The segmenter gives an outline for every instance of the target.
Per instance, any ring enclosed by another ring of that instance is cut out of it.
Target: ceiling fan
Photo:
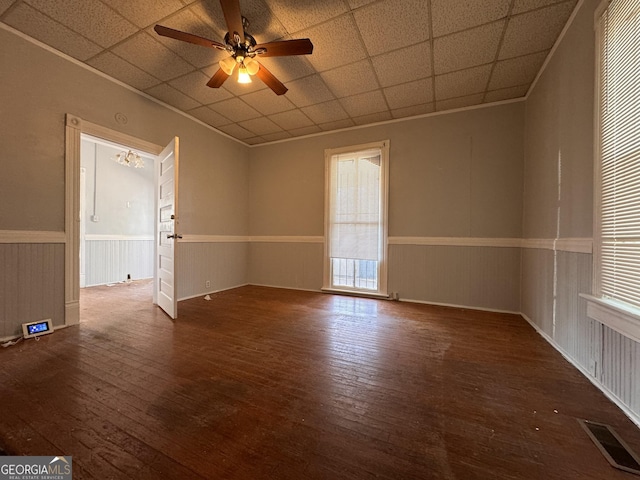
[[[251,83],[251,75],[256,75],[270,88],[278,95],[286,93],[288,89],[270,72],[256,60],[256,57],[302,55],[312,54],[313,44],[308,38],[302,39],[280,41],[258,44],[253,36],[246,32],[249,23],[246,18],[241,15],[239,0],[220,0],[228,31],[224,38],[224,44],[203,37],[158,25],[153,28],[159,35],[214,49],[225,50],[232,56],[227,57],[219,62],[220,67],[207,83],[210,88],[220,88],[238,66],[238,83]]]

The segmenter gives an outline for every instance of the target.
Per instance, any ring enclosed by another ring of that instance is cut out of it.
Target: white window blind
[[[599,293],[603,298],[607,298],[640,308],[640,0],[612,0],[599,20],[599,115],[600,188],[599,211],[599,280]]]
[[[379,261],[380,253],[381,191],[381,149],[345,154],[332,155],[330,215],[329,219],[330,237],[329,256],[335,258]]]

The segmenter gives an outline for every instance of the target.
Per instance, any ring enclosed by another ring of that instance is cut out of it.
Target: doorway
[[[134,150],[129,146],[118,144],[88,135],[81,135],[80,191],[80,288],[92,287],[105,285],[110,286],[144,280],[153,279],[154,275],[155,187],[155,156]],[[149,303],[152,299],[152,293],[149,289]]]

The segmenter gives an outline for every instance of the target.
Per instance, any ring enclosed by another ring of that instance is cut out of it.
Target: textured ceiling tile
[[[314,122],[318,124],[348,118],[348,115],[337,100],[331,101],[302,108],[302,111]]]
[[[354,35],[355,27],[351,16],[347,15],[338,18],[328,23],[300,32],[300,37],[308,37],[312,42],[314,46],[313,53],[307,57],[308,61],[320,72],[355,62],[366,57],[366,53],[364,48]]]
[[[448,110],[466,107],[476,105],[482,103],[483,94],[475,94],[473,95],[465,96],[446,100],[436,101],[436,110],[439,111]]]
[[[513,9],[511,14],[513,15],[536,9],[542,7],[562,2],[563,0],[515,0]],[[577,2],[577,0],[570,0],[569,3],[571,3],[573,8]]]
[[[11,5],[17,1],[18,0],[0,0],[0,15],[4,13]]]
[[[310,135],[316,133],[318,133],[322,131],[318,126],[312,125],[314,126],[309,126],[290,130],[289,133],[294,136],[299,136]]]
[[[367,59],[359,62],[348,65],[322,73],[321,75],[325,83],[337,98],[354,95],[360,93],[373,90],[378,88],[378,84],[373,70],[370,61]]]
[[[187,111],[188,114],[214,127],[217,127],[231,123],[231,121],[225,117],[205,106],[200,107]]]
[[[265,141],[269,142],[281,140],[288,138],[290,138],[293,136],[288,132],[283,131],[279,132],[262,135]]]
[[[492,62],[496,57],[497,51],[504,27],[506,21],[500,21],[439,38],[434,39],[434,66],[436,74],[440,74],[463,69]]]
[[[501,61],[496,63],[488,88],[492,90],[528,84],[532,82],[539,71],[547,56],[548,52],[541,52],[533,54]]]
[[[509,9],[510,0],[432,0],[431,9],[433,20],[433,35],[436,37],[444,35],[501,19],[506,17]]]
[[[51,19],[23,3],[22,3],[8,13],[4,20],[4,23],[42,42],[51,46],[64,53],[80,60],[85,60],[97,54],[102,50],[99,46]]]
[[[230,124],[218,127],[218,130],[222,131],[227,134],[233,137],[241,140],[250,138],[256,136],[244,128],[237,124]]]
[[[344,108],[351,117],[363,116],[388,110],[388,109],[384,96],[380,90],[376,90],[374,91],[340,99],[340,102]]]
[[[429,38],[428,12],[424,4],[424,0],[406,0],[402,2],[402,8],[398,8],[398,0],[386,0],[366,6],[353,12],[356,23],[365,44],[366,48],[370,55],[376,55],[424,41]]]
[[[416,116],[431,113],[434,111],[434,103],[426,103],[428,104],[414,105],[398,109],[395,109],[391,111],[393,118],[402,118]]]
[[[190,32],[210,39],[224,43],[224,37],[227,32],[227,28],[219,1],[210,1],[198,1],[190,6],[189,9],[184,11],[196,15],[199,20],[197,26],[197,31]],[[183,22],[183,19],[179,19],[183,12],[167,20],[162,24],[171,27],[170,22]]]
[[[372,59],[373,66],[382,87],[386,87],[428,77],[432,75],[431,68],[430,46],[429,42],[423,42],[416,45],[408,47],[374,57]]]
[[[295,105],[288,99],[286,95],[276,95],[269,89],[264,89],[259,91],[242,96],[243,100],[264,115],[269,115],[294,109]]]
[[[315,75],[290,82],[286,86],[290,89],[286,94],[289,100],[293,102],[296,106],[301,107],[323,102],[334,99],[334,97],[324,83],[319,75]]]
[[[117,11],[123,16],[139,27],[144,28],[175,12],[184,6],[179,0],[165,0],[143,1],[119,0],[101,0],[105,3],[109,5]]]
[[[238,98],[232,98],[227,100],[226,100],[210,105],[210,108],[233,121],[236,122],[247,120],[253,118],[259,117],[261,114]]]
[[[510,18],[498,59],[504,59],[544,50],[548,50],[552,47],[567,21],[572,11],[572,3],[564,3],[516,16]]]
[[[200,104],[192,98],[188,97],[174,88],[166,84],[161,84],[147,89],[146,93],[171,105],[182,110],[189,110],[198,107]]]
[[[220,50],[201,46],[158,35],[151,27],[147,29],[147,33],[187,61],[192,64],[200,68],[215,64],[229,54]],[[224,33],[220,35],[219,31],[213,29],[191,10],[187,9],[182,11],[168,19],[161,22],[161,25],[203,37],[215,41],[222,43]]]
[[[164,80],[168,80],[187,73],[195,69],[189,64],[146,33],[140,33],[121,44],[112,50],[115,54],[121,57],[159,79]]]
[[[329,131],[353,127],[355,124],[352,119],[348,118],[343,120],[334,121],[326,123],[319,125],[323,131]]]
[[[392,119],[391,113],[387,111],[383,112],[379,112],[359,117],[352,118],[357,125],[364,125],[387,121]]]
[[[529,85],[522,85],[520,86],[512,87],[489,91],[485,95],[484,102],[488,103],[493,102],[510,99],[524,97],[528,91]]]
[[[269,118],[275,123],[285,130],[291,130],[297,128],[309,126],[313,125],[313,123],[301,110],[292,110],[286,112],[270,115]]]
[[[253,119],[244,121],[239,123],[242,127],[255,134],[261,136],[267,134],[273,133],[280,132],[282,129],[272,121],[265,117],[261,117]]]
[[[205,105],[221,101],[231,97],[233,95],[226,90],[221,88],[209,88],[206,84],[210,78],[201,71],[196,71],[175,79],[169,82],[176,89]]]
[[[255,145],[263,143],[265,143],[266,140],[264,138],[257,136],[258,137],[253,137],[245,139],[243,139],[244,142],[250,145]]]
[[[86,63],[116,79],[117,79],[140,90],[144,90],[160,83],[160,81],[126,61],[107,51],[95,57]]]
[[[437,76],[435,77],[435,89],[436,99],[438,102],[449,98],[465,96],[477,93],[483,92],[487,85],[491,68],[491,64],[481,66]],[[439,110],[439,104],[435,107]]]
[[[30,5],[78,33],[104,47],[109,47],[123,40],[133,34],[138,30],[133,24],[104,4],[97,0],[69,0],[64,2],[47,0],[26,0]]]
[[[267,69],[282,82],[286,84],[287,82],[313,74],[315,71],[305,56],[289,56],[285,57],[271,57],[259,58],[260,64],[267,68]]]
[[[348,3],[351,9],[355,9],[369,4],[378,0],[348,0]]]
[[[284,26],[290,34],[326,21],[348,11],[344,1],[340,0],[266,0],[267,5]]]
[[[385,96],[391,109],[396,109],[418,104],[428,103],[433,101],[433,81],[429,78],[390,87],[384,89]]]

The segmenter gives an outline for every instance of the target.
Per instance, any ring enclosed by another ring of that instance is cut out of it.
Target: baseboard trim
[[[184,297],[181,297],[177,299],[178,302],[187,300],[200,297],[204,297],[204,296],[221,292],[249,285],[250,284],[244,283],[246,284],[241,284],[234,286],[224,288],[207,292],[201,293],[196,294]]]
[[[481,311],[496,313],[499,313],[515,315],[520,315],[520,312],[518,312],[507,310],[484,307],[463,305],[438,302],[427,301],[411,299],[400,298],[399,301],[403,302],[444,307],[461,309]]]

